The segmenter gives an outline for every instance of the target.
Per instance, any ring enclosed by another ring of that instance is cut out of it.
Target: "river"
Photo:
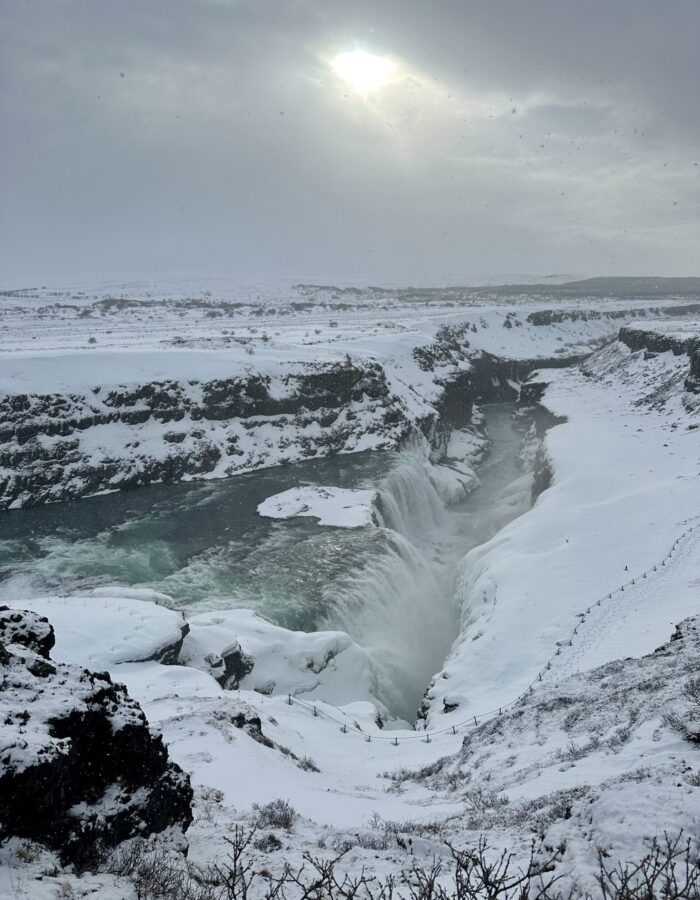
[[[118,585],[149,588],[173,597],[174,606],[189,612],[236,607],[252,608],[279,625],[299,630],[342,629],[368,651],[376,673],[377,695],[394,714],[412,721],[431,676],[439,669],[460,629],[452,581],[455,567],[460,558],[529,507],[530,482],[522,467],[521,451],[524,429],[511,403],[484,407],[491,450],[478,469],[479,487],[448,504],[440,482],[445,470],[430,463],[420,443],[395,452],[354,454],[309,461],[219,480],[161,485],[0,514],[0,600],[34,596],[88,594],[96,587]],[[270,520],[257,515],[256,506],[266,497],[302,483],[379,490],[378,526],[349,529],[321,527],[312,519]]]

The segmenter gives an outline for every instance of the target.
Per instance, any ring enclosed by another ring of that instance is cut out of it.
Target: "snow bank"
[[[48,618],[55,630],[56,638],[53,656],[58,661],[100,671],[127,662],[146,660],[175,661],[187,627],[183,616],[179,613],[146,600],[101,595],[88,597],[53,597],[14,601],[10,605],[19,609],[28,609]]]

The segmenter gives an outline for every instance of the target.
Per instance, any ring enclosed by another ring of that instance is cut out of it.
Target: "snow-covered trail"
[[[667,556],[657,561],[644,572],[627,582],[608,597],[593,605],[572,636],[571,646],[563,646],[560,653],[552,661],[551,668],[545,677],[556,678],[588,670],[611,659],[624,657],[629,654],[629,647],[645,647],[650,651],[664,641],[668,633],[682,617],[697,613],[700,602],[700,523],[696,522],[680,535]],[[673,614],[666,614],[663,606],[663,597],[674,596]]]

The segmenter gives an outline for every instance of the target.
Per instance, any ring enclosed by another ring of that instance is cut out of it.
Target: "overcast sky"
[[[700,274],[700,0],[372,0],[1,0],[0,268],[1,280],[42,275],[187,270],[257,276],[308,277],[321,275],[400,282],[467,278],[471,273]],[[330,64],[337,54],[358,48],[391,59],[392,82],[364,95],[342,80]]]

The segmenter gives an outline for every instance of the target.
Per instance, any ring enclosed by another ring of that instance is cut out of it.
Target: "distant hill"
[[[659,277],[655,276],[641,277],[615,276],[602,276],[556,284],[510,284],[480,288],[476,290],[496,292],[507,295],[526,294],[533,296],[541,294],[551,297],[580,297],[584,296],[601,297],[647,297],[676,296],[700,296],[700,277],[693,276],[685,277]]]

